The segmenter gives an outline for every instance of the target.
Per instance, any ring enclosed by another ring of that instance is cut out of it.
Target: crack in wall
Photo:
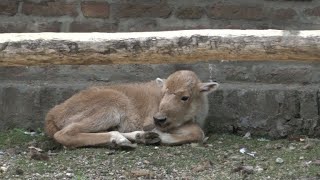
[[[318,117],[318,125],[320,128],[320,90],[318,90],[316,94],[316,99],[317,107],[318,113],[317,111]]]
[[[301,105],[300,98],[298,94],[296,94],[295,101],[295,111],[294,118],[301,118]]]
[[[4,50],[8,47],[9,42],[5,42],[1,44],[0,45],[0,52]]]

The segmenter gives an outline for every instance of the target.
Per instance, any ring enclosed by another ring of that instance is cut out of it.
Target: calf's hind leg
[[[74,147],[93,146],[107,144],[113,145],[117,145],[123,147],[125,147],[134,148],[136,145],[132,143],[117,131],[103,132],[95,133],[97,132],[91,132],[93,131],[90,126],[91,124],[85,121],[82,122],[72,123],[68,125],[59,131],[54,134],[54,139],[65,146],[70,147]]]

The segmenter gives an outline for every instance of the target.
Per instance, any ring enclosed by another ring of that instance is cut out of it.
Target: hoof
[[[136,142],[139,143],[149,145],[153,144],[157,144],[161,141],[158,134],[154,132],[146,132],[142,134],[137,134],[136,137]]]

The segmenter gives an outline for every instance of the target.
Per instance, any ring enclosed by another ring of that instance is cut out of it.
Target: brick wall
[[[76,0],[0,0],[0,33],[11,32],[107,32],[148,31],[175,30],[184,29],[251,29],[320,29],[320,1],[316,0],[84,0],[80,1]]]

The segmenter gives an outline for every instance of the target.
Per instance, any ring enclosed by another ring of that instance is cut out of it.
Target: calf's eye
[[[186,101],[190,98],[188,96],[184,96],[180,99],[183,101]]]

